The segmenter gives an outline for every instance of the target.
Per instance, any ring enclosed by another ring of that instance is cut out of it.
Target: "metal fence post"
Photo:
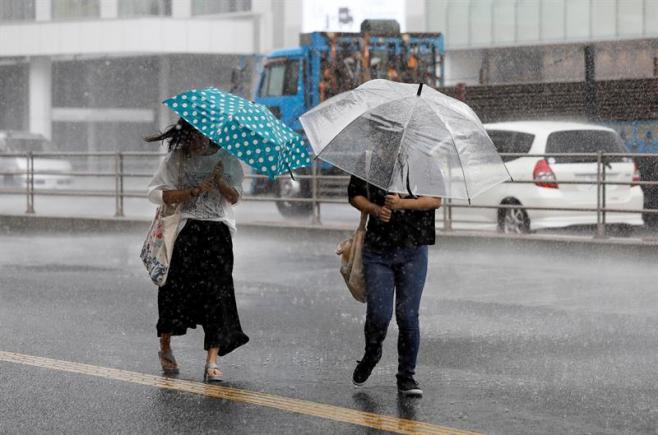
[[[318,163],[317,159],[313,159],[312,164],[312,181],[311,185],[312,189],[312,208],[313,212],[312,219],[312,223],[317,225],[321,224],[320,205],[318,201]]]
[[[123,202],[124,198],[123,171],[123,154],[119,151],[115,155],[115,217],[124,217],[124,211]]]
[[[606,200],[607,192],[607,187],[606,183],[607,173],[607,164],[606,157],[602,155],[602,167],[601,165],[602,173],[601,171],[602,185],[601,189],[602,191],[601,200],[602,210],[601,215],[602,225],[602,229],[603,233],[600,237],[607,237],[607,223],[606,221],[607,213],[605,209],[607,208],[607,198]]]
[[[451,200],[450,198],[446,198],[443,204],[443,231],[452,231],[452,213]]]
[[[602,152],[598,150],[597,157],[597,202],[596,200],[597,227],[596,231],[595,238],[605,238],[605,226],[602,213],[603,201],[602,195],[603,193],[602,185],[603,177],[603,161]]]
[[[26,166],[26,195],[27,203],[26,214],[35,214],[34,205],[34,160],[33,153],[29,152],[27,155]]]

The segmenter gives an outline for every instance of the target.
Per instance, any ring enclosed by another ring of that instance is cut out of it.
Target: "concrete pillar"
[[[52,120],[51,116],[52,106],[52,63],[49,57],[35,57],[30,59],[29,76],[29,130],[34,133],[39,133],[49,139],[52,137]]]
[[[273,6],[271,0],[252,0],[252,11],[256,16],[254,24],[254,34],[255,42],[254,53],[266,53],[270,51],[274,48],[273,45],[273,30],[274,26],[273,19]],[[282,27],[285,23],[278,23]]]
[[[36,0],[35,5],[35,17],[36,21],[50,21],[52,18],[52,2],[49,0]]]
[[[172,3],[172,17],[177,18],[188,18],[192,16],[192,5],[191,0],[173,0]]]
[[[118,0],[102,0],[100,3],[100,17],[103,19],[113,19],[118,18],[118,11],[119,7],[118,4]]]
[[[171,68],[170,59],[167,55],[162,55],[159,60],[158,93],[160,102],[171,96],[170,75]],[[157,123],[160,131],[164,131],[167,126],[171,124],[173,116],[171,115],[171,111],[162,104],[158,104]]]

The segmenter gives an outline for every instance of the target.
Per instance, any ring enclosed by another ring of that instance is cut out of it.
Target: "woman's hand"
[[[224,174],[224,166],[222,161],[219,161],[214,168],[211,176],[218,185],[219,185],[220,182]]]
[[[425,211],[438,209],[442,204],[441,198],[425,196],[421,196],[414,198],[400,198],[399,194],[390,194],[385,197],[385,206],[392,210],[408,209],[409,210],[420,210]]]
[[[202,181],[202,182],[195,188],[199,190],[199,194],[212,191],[212,190],[216,188],[215,180],[211,177],[209,177]]]
[[[385,207],[386,207],[391,210],[396,210],[402,208],[402,204],[400,196],[397,193],[393,194],[386,195],[385,200]]]
[[[392,213],[391,209],[385,206],[381,207],[373,204],[374,206],[374,213],[370,213],[372,214],[379,220],[385,223],[389,222],[391,218],[392,214]]]

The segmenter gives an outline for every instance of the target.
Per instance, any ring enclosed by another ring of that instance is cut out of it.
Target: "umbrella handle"
[[[297,181],[296,180],[293,173],[289,163],[286,160],[286,166],[288,167],[288,171],[292,180],[295,181]]]
[[[417,93],[417,94],[415,95],[420,96],[422,91],[423,83],[420,83],[418,88]]]
[[[410,186],[409,173],[409,168],[407,167],[406,185],[407,191],[411,198],[416,199],[418,198],[412,193]]]

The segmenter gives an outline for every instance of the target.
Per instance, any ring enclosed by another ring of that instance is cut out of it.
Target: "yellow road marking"
[[[34,356],[11,352],[0,351],[0,361],[33,366],[87,375],[166,389],[180,391],[255,405],[362,426],[385,431],[407,434],[476,435],[476,433],[415,421],[302,400],[222,386],[170,378],[123,370]]]

